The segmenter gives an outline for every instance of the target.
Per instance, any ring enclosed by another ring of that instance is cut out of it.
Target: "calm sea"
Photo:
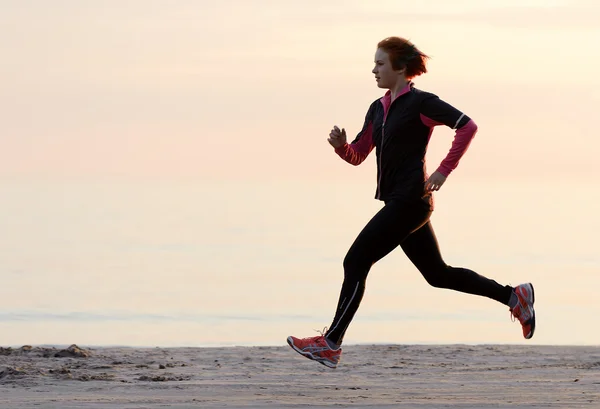
[[[0,345],[53,344],[160,346],[284,345],[287,335],[311,336],[330,323],[343,276],[341,261],[358,232],[381,205],[373,199],[374,183],[288,182],[181,182],[65,183],[1,182],[0,192]],[[453,182],[437,194],[433,223],[447,264],[468,267],[505,285],[531,281],[535,284],[538,328],[532,344],[600,344],[599,304],[600,272],[598,195],[585,187],[568,184],[538,185],[507,183],[482,184]],[[362,306],[346,336],[346,343],[524,343],[517,323],[511,322],[507,307],[487,299],[431,288],[398,249],[372,268]]]

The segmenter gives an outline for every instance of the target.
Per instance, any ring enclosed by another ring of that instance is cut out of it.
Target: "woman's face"
[[[375,57],[375,65],[372,73],[374,74],[379,88],[391,89],[394,88],[398,81],[404,77],[404,69],[398,70],[394,70],[390,61],[388,53],[379,48],[376,52]]]

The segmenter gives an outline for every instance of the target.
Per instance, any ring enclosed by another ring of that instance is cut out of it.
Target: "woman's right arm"
[[[358,134],[356,138],[349,144],[345,142],[340,146],[335,148],[335,152],[343,159],[347,162],[355,166],[356,166],[363,162],[375,146],[373,139],[373,117],[374,105],[371,105],[366,115],[362,130]]]

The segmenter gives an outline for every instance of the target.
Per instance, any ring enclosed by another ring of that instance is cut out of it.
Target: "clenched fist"
[[[329,135],[328,141],[334,148],[338,148],[344,146],[347,142],[346,137],[346,133],[344,128],[340,129],[336,126],[334,126]]]

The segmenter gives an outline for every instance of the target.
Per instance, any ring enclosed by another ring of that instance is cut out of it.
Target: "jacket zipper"
[[[385,118],[382,125],[382,131],[381,148],[379,158],[379,176],[377,184],[377,195],[376,199],[379,200],[381,196],[381,180],[383,172],[382,161],[383,152],[383,148],[385,132]],[[391,107],[391,103],[389,109],[388,107],[388,112]]]
[[[388,116],[391,110],[393,103],[400,97],[405,94],[401,94],[396,97],[396,99],[390,101],[390,105],[386,114],[385,113],[382,125],[382,133],[381,146],[379,158],[379,175],[377,185],[377,192],[376,199],[380,200],[381,196],[381,181],[383,173],[382,161],[385,132],[385,123]]]

